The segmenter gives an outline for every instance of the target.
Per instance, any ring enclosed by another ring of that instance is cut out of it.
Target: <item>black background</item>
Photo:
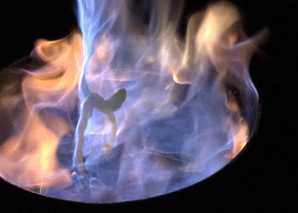
[[[253,57],[250,67],[252,78],[259,92],[262,109],[260,121],[257,131],[244,152],[234,161],[215,175],[202,182],[190,187],[171,194],[143,201],[109,205],[90,205],[61,201],[47,198],[24,191],[0,180],[0,212],[11,212],[16,209],[20,212],[36,211],[51,212],[56,211],[81,210],[101,212],[131,212],[156,211],[162,207],[175,212],[251,212],[261,211],[266,212],[271,211],[284,212],[298,205],[298,192],[294,184],[298,181],[296,173],[297,168],[296,159],[298,151],[295,147],[297,141],[297,128],[296,114],[297,104],[295,104],[298,78],[294,77],[298,69],[298,36],[298,1],[294,0],[280,1],[233,1],[239,9],[243,17],[245,30],[249,36],[266,27],[270,29],[270,34],[265,44],[261,47],[261,51]],[[64,37],[77,25],[74,10],[73,0],[0,0],[0,69],[30,53],[37,38],[58,39]],[[190,14],[197,10],[205,7],[209,1],[192,1],[188,0],[184,11],[182,25]]]

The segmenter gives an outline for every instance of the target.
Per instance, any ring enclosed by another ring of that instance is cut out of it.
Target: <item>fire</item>
[[[233,139],[233,148],[231,156],[233,158],[238,155],[239,152],[244,148],[248,141],[249,129],[247,123],[243,121],[243,123],[241,127],[235,135]]]
[[[38,40],[30,57],[38,66],[31,69],[21,68],[11,73],[22,73],[18,80],[10,84],[2,85],[0,89],[0,111],[5,113],[5,128],[9,129],[4,141],[0,141],[0,176],[16,185],[51,196],[87,202],[114,202],[139,199],[171,192],[197,182],[212,174],[224,166],[242,150],[248,141],[258,101],[258,95],[251,81],[248,70],[248,61],[261,37],[253,39],[245,39],[236,27],[241,15],[234,6],[225,2],[211,4],[206,11],[194,15],[190,18],[184,40],[176,35],[177,20],[171,20],[170,2],[161,4],[157,1],[152,3],[155,8],[149,26],[135,19],[129,12],[132,6],[128,1],[110,0],[92,0],[90,4],[82,0],[78,0],[80,31],[75,30],[67,37],[56,41]]]
[[[232,136],[233,148],[232,150],[226,157],[231,159],[237,156],[242,149],[244,148],[248,141],[249,133],[249,127],[247,121],[241,116],[240,109],[234,94],[231,93],[233,92],[228,92],[228,109],[237,116],[239,120],[238,119],[239,124],[237,125],[236,125],[232,122],[230,129]]]
[[[1,175],[7,178],[15,184],[25,187],[43,189],[55,184],[59,184],[69,182],[69,175],[67,171],[61,167],[57,161],[56,155],[56,151],[59,141],[59,136],[66,133],[69,129],[64,122],[58,119],[53,119],[52,121],[61,128],[59,133],[56,134],[47,128],[36,113],[31,113],[25,126],[22,132],[18,135],[9,139],[1,148],[0,152],[1,168]]]
[[[206,13],[200,28],[197,34],[196,39],[196,43],[198,48],[200,52],[207,52],[211,55],[214,50],[217,50],[217,45],[222,45],[224,34],[238,21],[240,17],[237,10],[226,2],[220,2],[220,3],[210,6],[209,10]],[[233,36],[230,34],[228,34],[228,37]]]
[[[23,79],[22,85],[23,97],[18,96],[12,97],[5,94],[1,94],[2,98],[4,104],[10,102],[10,107],[14,107],[20,104],[26,106],[17,114],[12,114],[12,121],[14,128],[14,133],[0,148],[0,160],[1,162],[0,175],[8,179],[15,184],[28,188],[38,188],[41,190],[57,184],[68,184],[70,181],[70,176],[68,171],[60,165],[57,159],[57,149],[61,138],[71,130],[69,123],[49,110],[58,106],[66,111],[71,110],[75,103],[71,103],[71,100],[65,103],[65,99],[75,96],[78,83],[78,71],[81,59],[81,37],[78,33],[74,33],[71,37],[55,41],[40,40],[36,42],[36,46],[35,50],[39,58],[46,62],[47,65],[37,70],[32,71],[25,71],[29,74]]]

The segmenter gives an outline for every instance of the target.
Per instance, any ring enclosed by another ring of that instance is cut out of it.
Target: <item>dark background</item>
[[[295,147],[297,140],[296,103],[297,79],[295,75],[298,70],[298,43],[297,39],[298,23],[298,1],[294,0],[280,1],[256,1],[251,0],[243,1],[233,1],[243,16],[244,27],[247,34],[251,35],[266,27],[270,29],[270,34],[265,44],[261,47],[261,51],[253,57],[250,67],[252,78],[259,92],[262,110],[260,121],[257,131],[244,152],[233,162],[210,178],[195,185],[171,194],[143,201],[109,205],[88,205],[62,201],[47,198],[24,191],[0,180],[0,212],[9,212],[13,209],[17,209],[21,212],[26,212],[30,210],[48,212],[73,210],[81,210],[101,212],[131,212],[156,211],[161,207],[166,208],[170,211],[185,212],[243,212],[270,211],[284,212],[298,205],[298,191],[294,184],[298,181],[296,159],[298,151]],[[58,39],[67,35],[77,24],[73,10],[74,6],[72,0],[0,0],[0,69],[29,54],[33,47],[35,40],[39,38]],[[185,21],[190,14],[199,9],[205,8],[209,1],[192,1],[188,0],[185,7],[181,26],[182,32]]]

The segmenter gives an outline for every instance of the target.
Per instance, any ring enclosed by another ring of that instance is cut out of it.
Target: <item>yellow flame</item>
[[[213,61],[214,56],[222,57],[221,52],[224,48],[233,46],[236,42],[238,38],[238,34],[231,30],[236,23],[241,18],[236,8],[232,5],[226,2],[218,2],[218,3],[210,5],[204,13],[202,17],[200,12],[191,17],[188,23],[188,27],[186,39],[186,44],[183,55],[180,60],[180,66],[175,69],[169,69],[169,71],[172,75],[174,81],[179,84],[191,84],[204,72],[209,69],[210,65]],[[195,70],[192,68],[190,63],[196,63],[200,65]]]
[[[236,8],[225,2],[219,2],[221,3],[211,5],[206,12],[202,23],[199,29],[196,37],[196,41],[197,47],[199,52],[213,52],[213,50],[217,48],[217,45],[223,41],[224,34],[235,24],[238,19],[239,21],[239,15]]]

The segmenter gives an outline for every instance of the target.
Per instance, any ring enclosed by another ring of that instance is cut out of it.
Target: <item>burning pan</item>
[[[84,1],[78,0],[79,31],[75,30],[67,37],[56,41],[38,40],[30,56],[1,71],[0,100],[0,111],[2,120],[0,128],[0,176],[6,181],[31,192],[59,199],[88,203],[113,203],[144,199],[170,193],[197,183],[214,174],[234,159],[245,147],[255,128],[258,118],[258,94],[251,80],[248,69],[249,59],[263,38],[264,32],[248,39],[244,36],[243,31],[239,26],[239,14],[233,5],[223,2],[210,5],[207,10],[196,14],[190,18],[185,39],[180,39],[174,31],[179,20],[172,17],[170,3],[166,5],[154,2],[149,24],[134,21],[134,16],[129,13],[130,2],[110,1],[103,3],[95,0],[92,5],[86,5]],[[105,11],[100,14],[93,11]]]

